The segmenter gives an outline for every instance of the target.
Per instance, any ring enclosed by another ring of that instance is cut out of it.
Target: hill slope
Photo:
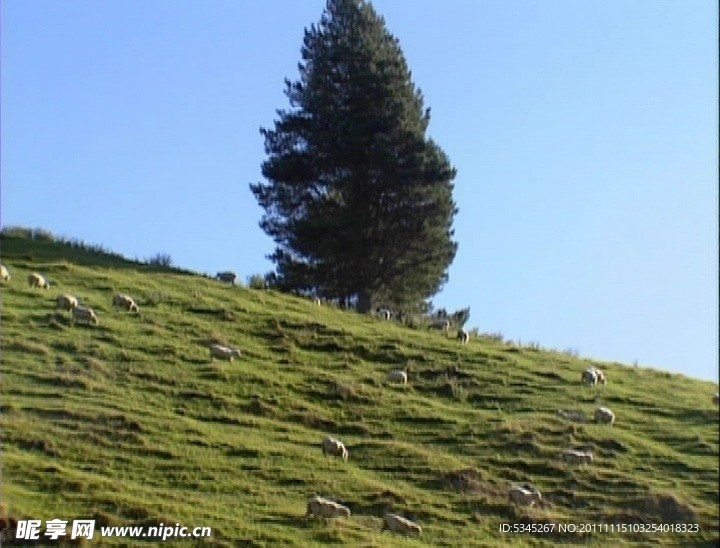
[[[273,292],[234,287],[185,272],[149,271],[131,262],[95,261],[65,246],[19,238],[3,238],[0,251],[14,278],[2,284],[2,495],[4,524],[17,519],[96,519],[98,525],[171,525],[212,527],[212,537],[192,542],[216,546],[315,545],[412,546],[599,545],[641,542],[672,546],[712,546],[718,543],[718,408],[711,403],[714,385],[682,376],[612,364],[599,364],[609,377],[606,387],[580,386],[580,373],[588,363],[563,354],[518,347],[480,338],[463,347],[440,334],[412,329]],[[100,326],[73,326],[68,313],[54,311],[54,298],[61,292],[73,293],[98,312]],[[315,492],[345,503],[353,517],[325,521],[304,519],[307,497]],[[414,519],[424,527],[420,539],[406,539],[380,531],[383,512],[389,508]],[[618,416],[615,426],[569,423],[555,414],[558,408],[582,410],[589,417],[597,405],[609,405]],[[512,482],[530,482],[543,492],[543,504],[523,509],[509,503],[506,489]],[[699,533],[612,532],[613,525],[667,524],[699,523]],[[578,524],[575,533],[499,533],[502,523]],[[344,439],[351,455],[348,462],[323,457],[319,443],[326,432]],[[231,363],[210,360],[207,346],[212,340],[242,347],[244,357]],[[593,449],[595,460],[590,466],[569,467],[556,457],[568,447]],[[141,308],[139,316],[112,309],[111,300],[114,290],[133,294]],[[390,368],[410,366],[409,386],[388,386],[385,377]],[[46,275],[54,283],[49,291],[29,288],[25,277],[33,270]],[[99,537],[97,531],[92,545],[133,545],[134,541]],[[580,533],[580,523],[595,524],[593,532]]]

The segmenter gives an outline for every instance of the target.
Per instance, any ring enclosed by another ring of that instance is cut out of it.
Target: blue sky
[[[581,356],[676,371],[707,380],[718,380],[718,1],[697,0],[424,0],[377,0],[372,3],[397,38],[432,116],[428,134],[445,150],[459,173],[455,181],[457,255],[449,271],[450,281],[434,299],[435,307],[471,307],[470,327],[551,348],[577,350]],[[94,1],[4,0],[1,6],[1,159],[0,216],[2,224],[40,227],[140,259],[167,252],[178,266],[209,273],[232,268],[244,278],[273,268],[265,258],[274,245],[257,226],[262,213],[247,186],[261,179],[260,164],[265,158],[259,127],[271,127],[277,109],[287,108],[283,79],[297,79],[303,30],[320,19],[325,0]]]

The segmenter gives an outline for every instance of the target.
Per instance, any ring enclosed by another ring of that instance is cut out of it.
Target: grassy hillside
[[[609,379],[606,387],[582,387],[578,381],[587,362],[564,354],[517,347],[497,340],[474,339],[465,347],[438,333],[416,330],[277,293],[230,286],[185,272],[147,270],[129,261],[95,260],[90,251],[17,237],[1,240],[0,255],[14,278],[2,284],[2,510],[4,520],[94,517],[101,524],[210,526],[214,535],[194,545],[223,546],[335,545],[356,546],[524,546],[648,544],[674,546],[715,546],[718,541],[718,408],[710,401],[717,387],[685,376],[600,362]],[[499,534],[501,523],[593,523],[597,524],[699,523],[699,534],[647,533]],[[54,311],[54,299],[61,291],[75,294],[98,313],[100,326],[73,326],[69,314]],[[345,503],[354,515],[327,521],[304,519],[307,497],[315,492]],[[423,528],[423,537],[408,540],[380,530],[382,514],[388,508],[415,519]],[[615,426],[570,423],[555,415],[558,408],[583,410],[590,417],[598,404],[610,406],[618,416]],[[532,482],[545,496],[539,508],[517,508],[508,501],[507,488],[512,482]],[[319,443],[326,432],[342,438],[351,453],[348,462],[323,457]],[[212,340],[242,347],[243,358],[232,362],[210,361],[207,346]],[[596,462],[586,467],[569,467],[556,457],[568,447],[593,449]],[[111,297],[114,290],[133,294],[141,308],[138,316],[112,309]],[[389,386],[384,378],[391,368],[410,367],[409,386]],[[51,290],[30,289],[25,278],[33,270],[52,280]],[[96,538],[87,544],[106,546],[137,545],[138,541]]]

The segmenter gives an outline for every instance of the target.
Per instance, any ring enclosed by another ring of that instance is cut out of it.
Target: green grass
[[[231,287],[189,272],[149,267],[94,250],[57,242],[3,237],[2,260],[14,278],[2,285],[2,511],[4,520],[95,517],[99,524],[135,525],[172,524],[213,527],[213,537],[197,543],[210,546],[492,546],[618,545],[715,546],[718,541],[718,408],[710,402],[716,386],[686,376],[599,362],[609,378],[606,387],[582,387],[578,379],[587,362],[562,353],[513,346],[489,338],[472,340],[466,348],[438,333],[413,329],[270,291]],[[500,523],[700,523],[700,534],[594,532],[589,534],[499,534]],[[54,311],[54,298],[61,292],[73,293],[98,313],[100,326],[73,326],[69,314]],[[315,492],[345,503],[353,512],[351,519],[305,520],[307,497]],[[558,408],[583,410],[589,417],[598,403],[612,407],[618,419],[614,427],[567,423],[554,414]],[[420,539],[405,539],[380,531],[382,513],[389,508],[417,520],[424,529]],[[540,508],[516,508],[507,501],[508,485],[526,480],[540,488],[546,501]],[[590,447],[597,457],[592,465],[568,469],[556,456],[567,447]],[[347,462],[323,458],[319,443],[326,432],[342,438],[351,453]],[[242,348],[243,358],[232,362],[210,361],[207,345],[214,340]],[[137,315],[112,309],[111,296],[115,290],[134,296],[142,311]],[[388,386],[384,377],[391,368],[410,366],[409,387]],[[32,270],[48,276],[51,290],[30,289],[25,278]],[[151,545],[147,542],[97,538],[87,545]]]

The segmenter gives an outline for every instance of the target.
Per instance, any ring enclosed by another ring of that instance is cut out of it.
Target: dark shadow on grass
[[[277,515],[260,517],[256,521],[260,523],[269,523],[294,528],[304,528],[314,520],[311,518],[306,518],[305,514],[285,514],[281,515]]]

